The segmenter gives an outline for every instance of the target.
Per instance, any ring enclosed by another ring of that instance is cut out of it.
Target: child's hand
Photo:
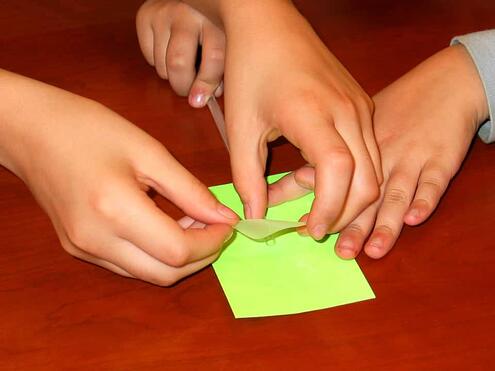
[[[235,213],[218,202],[203,185],[178,163],[160,143],[115,113],[94,102],[37,82],[8,73],[0,73],[0,86],[9,87],[0,91],[2,98],[0,136],[0,160],[24,180],[50,217],[63,246],[70,254],[106,268],[122,275],[138,278],[160,285],[169,285],[215,261],[225,240],[229,238],[237,218]],[[146,193],[151,187],[175,204],[191,217],[208,225],[200,229],[187,229],[192,225],[186,218],[179,224],[160,210]]]
[[[205,106],[209,98],[214,95],[218,97],[222,94],[222,83],[224,68],[225,44],[225,37],[223,32],[200,13],[181,1],[171,0],[148,0],[143,4],[138,12],[136,21],[138,38],[143,53],[148,63],[155,67],[158,74],[164,79],[168,79],[175,92],[181,96],[189,96],[190,105],[197,108]],[[201,60],[199,70],[196,73],[196,64],[198,45],[202,46]]]
[[[224,11],[224,23],[227,39],[227,54],[225,76],[225,106],[227,131],[230,144],[233,177],[236,188],[244,204],[246,216],[250,218],[263,218],[267,204],[267,188],[264,177],[267,154],[267,143],[282,135],[299,148],[304,157],[316,171],[316,197],[307,221],[310,234],[319,240],[328,232],[338,230],[346,225],[378,197],[381,174],[379,154],[375,143],[371,119],[373,108],[372,102],[347,71],[321,41],[307,22],[288,1],[248,1]]]
[[[392,248],[400,233],[403,224],[416,225],[426,220],[434,210],[452,178],[456,173],[480,124],[488,118],[488,110],[483,88],[476,69],[467,51],[461,45],[445,49],[427,60],[375,96],[375,131],[382,157],[384,176],[380,199],[367,209],[341,232],[337,245],[337,253],[344,258],[354,258],[363,247],[370,257],[381,258]],[[290,178],[280,187],[273,190],[284,198],[298,196],[303,188],[298,183],[307,187],[314,183],[312,169],[304,169]]]

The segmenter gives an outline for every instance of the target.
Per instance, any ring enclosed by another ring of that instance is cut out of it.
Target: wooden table
[[[211,267],[168,289],[121,277],[68,256],[62,249],[47,217],[36,204],[25,186],[4,168],[0,172],[0,369],[104,369],[127,370],[158,369],[230,370],[347,369],[408,370],[494,369],[495,323],[495,243],[493,235],[495,216],[495,148],[476,141],[465,163],[433,217],[423,226],[405,229],[392,254],[376,262],[361,255],[358,260],[378,299],[307,314],[235,321]],[[100,101],[160,139],[183,164],[208,185],[231,181],[227,153],[207,110],[192,110],[161,81],[143,59],[138,48],[133,18],[141,0],[78,0],[43,1],[3,0],[0,6],[0,66]],[[365,0],[299,1],[298,5],[322,37],[371,95],[431,54],[447,45],[452,36],[495,26],[495,2],[486,0],[375,1]],[[295,150],[285,143],[274,148],[271,173],[286,171],[303,163]]]

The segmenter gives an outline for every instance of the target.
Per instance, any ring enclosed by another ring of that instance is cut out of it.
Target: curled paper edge
[[[266,239],[282,231],[289,229],[300,227],[306,225],[306,223],[302,222],[281,221],[277,220],[261,219],[250,219],[246,220],[242,220],[236,224],[234,228],[239,232],[251,239],[257,240],[261,240]]]

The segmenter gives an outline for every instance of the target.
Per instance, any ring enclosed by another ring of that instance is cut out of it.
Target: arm
[[[489,120],[482,125],[479,131],[479,135],[484,142],[491,143],[495,141],[495,131],[493,124],[495,109],[495,30],[489,30],[465,35],[456,37],[452,41],[452,45],[462,44],[469,53],[477,69],[479,75],[483,83],[484,90],[487,100],[489,112]]]

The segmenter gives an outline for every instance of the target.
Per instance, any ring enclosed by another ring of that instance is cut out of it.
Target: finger
[[[215,224],[207,226],[203,229],[192,228],[184,230],[154,205],[150,199],[143,195],[144,200],[134,201],[128,196],[129,208],[139,208],[139,211],[132,212],[128,211],[123,211],[121,218],[117,220],[117,228],[118,234],[166,265],[177,267],[182,267],[190,263],[201,260],[218,252],[225,241],[229,239],[232,233],[232,227],[225,224]]]
[[[130,273],[118,266],[105,260],[97,258],[92,255],[85,252],[77,248],[72,254],[72,255],[81,260],[83,260],[98,266],[125,277],[134,278]]]
[[[190,90],[196,74],[195,66],[197,51],[199,43],[199,25],[189,22],[184,22],[183,24],[177,25],[173,25],[167,50],[166,61],[168,78],[173,89],[179,96],[187,96]]]
[[[352,259],[356,257],[362,249],[366,239],[369,235],[371,231],[375,221],[378,204],[375,203],[366,209],[353,221],[340,232],[336,245],[336,252],[342,259]]]
[[[176,221],[183,229],[187,229],[191,227],[195,222],[196,221],[192,218],[188,216],[185,216]]]
[[[309,236],[309,234],[306,225],[299,227],[295,230],[297,231],[299,235],[304,236]],[[304,214],[299,220],[299,222],[307,223],[308,217],[309,219],[309,214]]]
[[[417,190],[413,201],[404,218],[405,223],[411,225],[416,225],[421,223],[429,217],[436,208],[448,185],[452,176],[445,166],[439,163],[431,163],[425,165],[420,176]]]
[[[102,267],[106,269],[122,276],[129,277],[133,276],[120,267],[112,263],[105,260],[99,258],[89,253],[84,251],[78,247],[69,239],[61,225],[55,221],[54,226],[60,239],[60,241],[65,250],[73,256],[77,258],[91,263]]]
[[[379,185],[383,182],[383,174],[381,162],[381,158],[375,135],[373,128],[372,115],[373,109],[365,104],[359,111],[359,115],[361,124],[363,138],[374,167],[375,173],[376,178]],[[371,101],[370,105],[374,104]]]
[[[178,220],[177,222],[183,229],[196,228],[200,228],[202,229],[206,227],[206,224],[199,222],[188,216],[184,216],[184,217]]]
[[[308,221],[308,231],[314,238],[319,240],[324,237],[332,224],[337,220],[341,213],[348,194],[354,170],[354,160],[345,142],[333,126],[324,121],[315,121],[312,130],[297,133],[297,140],[295,141],[315,168],[315,199],[313,203]]]
[[[224,91],[224,84],[223,79],[220,84],[216,90],[215,91],[215,97],[221,97]]]
[[[224,33],[212,24],[208,22],[203,25],[202,40],[202,52],[200,68],[191,88],[189,95],[189,102],[192,107],[200,108],[205,106],[210,97],[214,96],[221,83],[224,71],[225,55],[225,40]]]
[[[137,160],[135,165],[139,181],[153,188],[162,195],[184,211],[185,214],[198,221],[208,224],[216,224],[221,223],[233,225],[240,219],[231,209],[220,203],[202,183],[188,171],[159,143],[155,141],[153,145],[148,145],[148,151],[137,150],[133,155]]]
[[[170,38],[170,29],[166,27],[166,25],[163,21],[154,25],[153,36],[154,34],[153,51],[153,64],[159,76],[163,79],[168,80],[167,61],[167,55],[169,46]]]
[[[380,191],[373,162],[366,146],[363,136],[362,127],[362,123],[359,123],[359,115],[352,113],[345,116],[337,117],[337,130],[347,145],[354,159],[354,171],[348,196],[342,212],[338,219],[334,221],[329,232],[336,232],[342,229],[353,220],[365,209],[379,197]]]
[[[138,12],[136,18],[136,28],[138,40],[142,53],[146,60],[150,65],[154,65],[154,36],[152,27],[148,19],[145,7],[141,7]]]
[[[402,229],[404,216],[410,204],[416,188],[419,175],[419,171],[413,168],[409,168],[399,164],[396,168],[392,170],[390,178],[385,188],[381,205],[379,208],[375,227],[370,237],[365,246],[365,251],[368,256],[378,259],[387,254],[391,249],[395,243]],[[401,165],[402,167],[398,170]]]
[[[219,255],[219,251],[200,260],[187,264],[182,267],[177,267],[169,266],[151,256],[129,241],[118,239],[108,248],[103,251],[103,259],[123,269],[131,275],[136,278],[162,286],[171,286],[181,279],[205,267],[215,261]]]
[[[284,176],[276,182],[268,186],[268,203],[269,207],[275,206],[290,200],[294,200],[304,196],[307,194],[312,192],[314,188],[314,168],[309,166],[305,166]]]
[[[244,213],[246,218],[263,218],[266,212],[267,198],[267,186],[264,176],[267,157],[267,150],[266,143],[260,144],[256,141],[256,135],[238,132],[234,134],[228,129],[228,136],[231,147],[231,165],[234,185],[239,195],[244,206]],[[243,127],[239,124],[238,127]]]
[[[181,267],[209,256],[218,252],[224,243],[232,233],[232,227],[227,224],[213,224],[201,229],[182,229],[178,223],[160,210],[144,191],[139,190],[139,186],[133,182],[126,179],[112,185],[112,192],[91,201],[100,216],[107,224],[109,229],[118,236],[129,241],[158,260],[169,266]],[[96,256],[100,256],[97,251],[85,250]],[[196,206],[201,209],[201,204]]]

